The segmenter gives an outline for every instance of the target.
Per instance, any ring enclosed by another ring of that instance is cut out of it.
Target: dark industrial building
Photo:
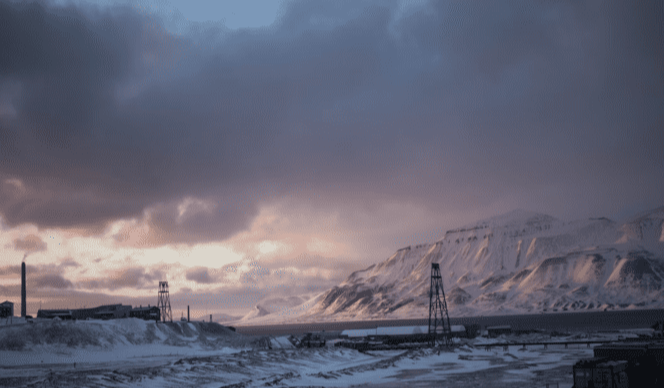
[[[492,338],[504,334],[508,334],[512,333],[511,326],[507,325],[502,325],[504,326],[496,326],[486,327],[488,336]]]
[[[14,315],[14,303],[9,301],[4,301],[6,302],[0,303],[0,317],[13,317]]]
[[[634,342],[633,343],[613,344],[598,346],[594,348],[594,358],[579,361],[573,366],[574,387],[662,387],[664,383],[664,342]]]
[[[62,320],[73,320],[72,310],[42,310],[40,309],[37,316],[38,318],[55,319],[56,317]]]
[[[132,309],[133,308],[129,305],[115,304],[117,305],[113,305],[98,307],[94,315],[95,318],[107,320],[107,319],[128,318]]]
[[[68,310],[47,310],[39,309],[37,317],[40,318],[54,319],[56,316],[63,320],[108,319],[126,318],[130,317],[131,306],[119,304],[115,304],[113,305],[106,305],[93,308],[76,309]]]
[[[160,316],[160,309],[155,306],[149,306],[147,307],[142,307],[134,308],[129,312],[130,317],[139,318],[145,320],[152,320],[159,321],[161,317]]]

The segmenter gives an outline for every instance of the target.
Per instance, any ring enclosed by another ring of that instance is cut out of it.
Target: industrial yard
[[[340,333],[325,333],[325,345],[296,347],[288,336],[247,336],[215,323],[195,322],[158,323],[131,318],[107,320],[66,321],[37,319],[31,324],[18,323],[0,328],[0,386],[46,387],[153,386],[207,386],[264,387],[268,386],[385,387],[497,386],[502,387],[571,387],[573,383],[572,366],[578,361],[593,358],[593,348],[602,342],[647,339],[658,334],[651,329],[600,332],[503,334],[496,337],[454,338],[453,348],[426,347],[374,350],[359,350],[342,347],[341,343],[349,340]]]
[[[437,353],[430,349],[382,351],[368,353],[337,347],[329,343],[324,348],[296,349],[282,338],[271,339],[270,345],[235,334],[216,337],[218,349],[213,350],[208,340],[213,337],[190,328],[193,324],[174,324],[192,332],[180,334],[130,319],[121,321],[122,325],[109,321],[93,326],[83,323],[47,324],[39,325],[44,333],[59,333],[62,339],[49,344],[37,344],[23,350],[3,352],[2,384],[12,386],[122,386],[126,385],[147,386],[200,386],[215,385],[267,386],[271,381],[285,386],[348,386],[362,384],[372,386],[381,382],[405,385],[409,380],[421,381],[427,376],[432,380],[430,386],[438,386],[443,377],[481,370],[491,370],[499,366],[512,366],[517,359],[500,351],[487,351],[466,346],[454,351]],[[573,358],[590,356],[585,346],[572,353],[568,350],[550,351],[537,350],[523,351],[512,350],[510,354],[522,359],[528,356],[528,366],[535,368],[538,361],[544,364],[540,368],[555,368],[561,364],[569,366]],[[88,344],[65,344],[70,341],[66,334],[82,324],[85,329],[76,337]],[[101,338],[99,345],[94,342],[101,329],[111,329],[118,335],[116,340]],[[142,338],[131,338],[129,325],[135,325]]]
[[[289,386],[302,387],[311,386],[324,387],[377,386],[407,387],[474,386],[544,386],[545,381],[554,386],[571,386],[571,373],[568,365],[576,359],[588,355],[588,350],[514,351],[510,353],[490,352],[466,347],[456,352],[438,352],[428,349],[363,353],[353,350],[327,347],[323,349],[248,350],[199,356],[186,355],[149,358],[136,358],[111,363],[81,364],[74,368],[72,364],[43,368],[36,366],[21,367],[14,370],[11,378],[3,378],[2,385],[17,386],[196,386],[225,386],[246,387]],[[4,369],[3,376],[10,369]]]

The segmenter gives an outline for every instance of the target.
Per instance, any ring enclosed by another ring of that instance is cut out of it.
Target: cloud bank
[[[28,225],[79,236],[109,239],[111,246],[147,249],[178,245],[194,246],[222,242],[248,256],[261,254],[265,267],[282,268],[309,254],[312,272],[332,280],[324,258],[333,258],[343,270],[380,259],[401,245],[434,239],[448,228],[519,207],[549,213],[562,218],[612,215],[660,206],[664,172],[664,20],[663,2],[549,2],[513,1],[490,4],[461,1],[381,1],[289,2],[277,21],[267,28],[229,30],[222,24],[183,23],[177,35],[165,28],[175,21],[128,6],[60,5],[49,2],[0,2],[0,208],[3,230],[14,231]],[[66,289],[82,285],[109,289],[142,288],[163,275],[145,265],[124,265],[108,277],[40,278],[41,286]],[[184,270],[183,282],[213,286],[228,281],[220,265],[195,264]],[[12,238],[15,251],[42,252],[53,247],[34,234]],[[88,267],[100,254],[73,258]],[[290,266],[306,272],[308,264]]]

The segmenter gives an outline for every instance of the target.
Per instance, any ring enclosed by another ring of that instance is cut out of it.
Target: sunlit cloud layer
[[[350,272],[387,258],[396,248],[438,239],[447,229],[520,207],[564,218],[626,215],[660,206],[664,186],[664,48],[663,4],[657,1],[576,2],[350,1],[284,1],[272,23],[242,29],[236,22],[190,21],[169,4],[155,8],[130,2],[85,3],[10,1],[0,3],[0,243],[0,286],[3,296],[18,302],[20,261],[28,263],[29,308],[105,303],[155,304],[157,281],[167,278],[178,310],[191,303],[199,316],[211,312],[244,312],[256,304],[285,313],[304,305],[309,298],[344,279]]]

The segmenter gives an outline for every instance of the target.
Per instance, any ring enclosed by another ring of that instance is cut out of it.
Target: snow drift
[[[247,343],[247,338],[231,330],[216,323],[192,322],[157,323],[134,318],[103,321],[99,320],[83,321],[35,320],[34,324],[25,324],[4,326],[0,332],[0,350],[15,351],[25,351],[42,348],[61,347],[75,349],[87,348],[103,350],[110,350],[130,346],[160,345],[165,346],[185,347],[194,346],[201,348],[240,347]]]

